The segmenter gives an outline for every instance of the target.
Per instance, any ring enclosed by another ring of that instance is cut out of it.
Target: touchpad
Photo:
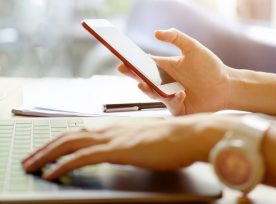
[[[169,198],[173,200],[177,199],[184,200],[204,201],[213,200],[222,196],[222,194],[220,186],[218,181],[210,167],[206,164],[200,163],[194,163],[196,164],[178,171],[164,172],[154,172],[130,166],[124,166],[105,164],[90,166],[81,169],[73,172],[68,175],[61,178],[60,181],[65,189],[69,187],[90,190],[104,190],[121,193],[135,193],[138,195],[142,195],[158,199],[164,197]]]

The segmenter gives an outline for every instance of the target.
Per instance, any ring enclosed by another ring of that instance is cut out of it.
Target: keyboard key
[[[0,153],[2,149],[3,148],[7,147],[10,148],[10,146],[12,142],[12,141],[13,140],[9,139],[0,138]]]
[[[2,124],[1,119],[0,122],[0,130],[2,130],[13,129],[14,127],[14,123],[10,125]]]
[[[80,131],[82,129],[79,127],[70,127],[69,126],[68,131],[73,132]]]
[[[0,174],[1,174],[6,171],[7,167],[9,161],[8,158],[6,158],[1,161],[0,162],[1,162],[0,165]]]
[[[29,155],[31,151],[40,147],[50,141],[51,137],[56,137],[69,130],[72,131],[76,131],[84,126],[82,119],[69,119],[68,121],[63,119],[46,120],[42,119],[33,121],[29,120],[9,121],[0,121],[0,192],[4,190],[13,191],[22,191],[22,192],[31,190],[42,191],[51,191],[58,188],[57,185],[32,176],[26,175],[21,165],[21,161],[25,156]],[[13,147],[12,151],[9,150]]]
[[[20,144],[18,145],[22,144],[23,147],[25,144],[30,144],[31,140],[31,138],[29,137],[20,137],[18,138],[14,138],[14,143],[12,144]]]
[[[20,145],[24,146],[28,144],[30,144],[31,140],[31,138],[26,138],[22,137],[24,138],[21,137],[19,138],[14,138],[14,143],[12,144],[19,146],[17,145],[21,146]]]
[[[32,121],[30,120],[16,120],[15,123],[17,125],[23,125],[28,124],[32,124]]]
[[[49,120],[34,120],[33,123],[34,126],[49,126],[50,122],[49,124]]]
[[[19,131],[31,131],[32,127],[33,126],[28,126],[30,125],[26,126],[16,126],[15,130],[16,132]]]
[[[31,151],[30,149],[19,149],[15,151],[14,150],[13,155],[18,156],[20,156],[21,154],[21,156],[29,154]]]
[[[8,135],[6,136],[12,136],[13,132],[13,129],[0,129],[0,137]]]
[[[63,134],[63,132],[51,132],[51,136],[54,137],[55,137],[59,136]]]
[[[2,156],[2,155],[1,153],[0,160],[0,164],[6,164],[8,160],[8,159],[7,155],[6,157]],[[5,154],[8,155],[8,153]]]
[[[49,141],[49,137],[47,138],[34,138],[33,140],[34,144],[38,143],[42,143],[47,142]]]
[[[27,127],[25,128],[15,128],[14,133],[16,134],[17,133],[22,134],[20,133],[25,134],[30,134],[32,131],[31,127]]]
[[[10,137],[0,137],[0,142],[3,143],[11,141],[13,139]]]
[[[21,169],[19,169],[15,171],[10,172],[10,176],[14,179],[18,178],[22,179],[20,178],[28,179],[25,177],[25,173],[22,167]]]
[[[0,138],[0,143],[1,147],[7,146],[8,145],[12,143],[12,139],[8,138]],[[1,148],[0,150],[1,152]]]
[[[24,157],[25,159],[24,155],[12,155],[12,158],[11,159],[16,161],[20,163],[21,163],[21,161]]]
[[[58,127],[67,128],[67,124],[66,120],[52,120],[50,121],[51,127],[52,128],[57,128]]]
[[[14,137],[22,137],[26,136],[30,137],[32,132],[30,131],[15,131]]]
[[[14,121],[12,120],[0,120],[0,126],[13,126],[14,125]]]
[[[0,169],[6,166],[7,161],[8,163],[9,156],[9,152],[0,152]]]
[[[3,192],[4,188],[4,184],[3,183],[2,184],[0,180],[0,192]]]
[[[7,172],[6,169],[8,168],[0,168],[0,182],[5,180],[6,172]],[[6,167],[6,166],[5,165],[5,167]]]
[[[33,139],[49,139],[50,137],[50,132],[47,134],[35,134],[33,135]]]
[[[33,146],[33,150],[37,150],[39,148],[43,146],[43,144],[36,144],[34,145]]]
[[[23,192],[28,191],[29,187],[29,184],[27,183],[18,183],[14,182],[16,183],[10,183],[10,186],[8,190],[11,192]]]
[[[68,120],[68,126],[71,127],[79,127],[84,125],[83,121],[80,119],[72,119]]]
[[[50,131],[50,127],[49,129],[38,129],[33,131],[33,133],[35,136],[38,135],[44,135],[42,134],[47,135],[49,135]]]
[[[67,127],[52,127],[51,130],[51,132],[63,132],[67,130]]]

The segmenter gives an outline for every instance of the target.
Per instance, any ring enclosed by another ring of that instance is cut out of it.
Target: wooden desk
[[[3,76],[0,80],[0,90],[2,89],[6,91],[7,95],[5,99],[0,102],[0,119],[7,119],[16,117],[11,114],[12,108],[20,105],[22,100],[22,89],[25,85],[43,80],[59,80],[57,79],[39,79],[17,78],[3,78]],[[254,191],[249,194],[248,199],[242,199],[240,193],[226,188],[223,191],[223,198],[213,203],[219,204],[232,203],[252,203],[257,204],[276,203],[276,188],[269,187],[264,185],[259,185]]]

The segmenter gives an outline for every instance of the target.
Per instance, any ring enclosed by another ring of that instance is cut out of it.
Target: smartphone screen
[[[176,89],[180,89],[180,86],[175,86],[175,82],[171,84],[169,88],[167,87],[163,88],[162,80],[157,66],[154,60],[147,54],[125,35],[118,30],[115,26],[108,21],[103,19],[90,19],[88,20],[84,20],[82,24],[86,30],[87,30],[96,38],[103,44],[124,63],[130,68],[143,80],[155,90],[156,92],[165,97],[169,97],[167,96],[176,93]]]

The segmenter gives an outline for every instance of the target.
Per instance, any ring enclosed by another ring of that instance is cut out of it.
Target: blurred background
[[[80,25],[81,20],[87,18],[105,18],[111,21],[148,53],[159,55],[174,55],[180,52],[172,46],[156,41],[153,36],[154,30],[175,27],[197,39],[218,55],[227,65],[242,69],[244,68],[263,71],[276,72],[276,0],[0,0],[0,76],[44,77],[48,76],[55,77],[89,77],[94,74],[118,74],[115,67],[120,63],[110,52],[92,38]]]

